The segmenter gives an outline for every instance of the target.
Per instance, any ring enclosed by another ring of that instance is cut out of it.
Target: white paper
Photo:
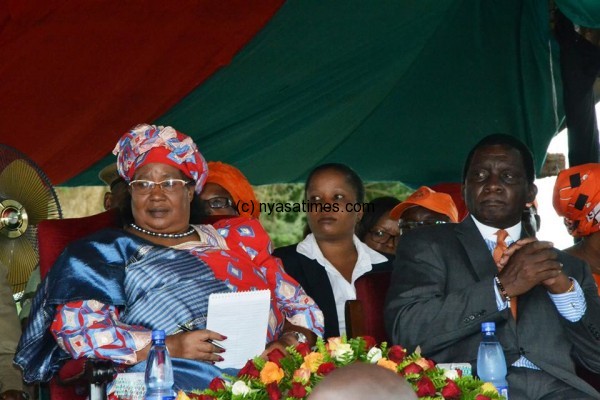
[[[209,297],[207,323],[207,329],[217,332],[227,337],[227,340],[217,342],[227,350],[220,354],[225,360],[214,364],[221,368],[242,368],[248,360],[262,353],[265,349],[270,305],[270,290],[265,290],[211,294]]]

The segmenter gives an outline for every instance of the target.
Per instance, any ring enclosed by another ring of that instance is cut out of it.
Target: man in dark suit
[[[523,237],[521,218],[525,205],[533,201],[537,192],[533,159],[528,147],[512,136],[497,134],[482,139],[469,153],[463,173],[463,193],[470,215],[462,223],[432,226],[409,232],[399,243],[385,311],[386,327],[394,342],[404,345],[411,351],[419,345],[424,355],[438,362],[469,362],[475,367],[482,322],[494,321],[507,363],[510,399],[600,399],[600,394],[575,374],[576,362],[595,372],[600,371],[600,299],[588,266],[579,260],[553,248],[551,243]],[[505,242],[509,246],[517,240],[517,245],[505,252],[503,260],[495,262],[493,254],[502,229],[507,235]]]

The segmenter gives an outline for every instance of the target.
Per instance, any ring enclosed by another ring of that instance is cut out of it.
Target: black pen
[[[225,348],[221,345],[217,343],[213,340],[211,339],[207,339],[207,342],[210,343],[216,347],[221,350],[225,350]],[[181,330],[185,332],[189,332],[193,330],[191,329],[186,326],[181,324],[177,324],[177,325]]]

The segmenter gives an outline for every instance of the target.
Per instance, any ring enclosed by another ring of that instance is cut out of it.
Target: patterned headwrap
[[[553,205],[557,213],[564,218],[564,222],[570,234],[575,237],[580,237],[587,236],[595,232],[600,230],[600,164],[595,163],[591,163],[573,167],[560,172],[555,183],[553,195]]]
[[[200,193],[204,185],[208,171],[206,162],[191,138],[169,126],[165,127],[145,124],[139,124],[123,135],[113,150],[113,154],[117,155],[117,166],[119,175],[129,183],[133,177],[136,170],[147,163],[158,162],[174,166],[183,172],[186,176],[195,181],[195,192]]]
[[[248,204],[245,208],[238,205],[237,209],[241,216],[259,218],[260,214],[260,206],[256,197],[253,189],[248,180],[239,169],[231,165],[220,162],[208,162],[208,167],[209,171],[206,183],[214,183],[219,185],[225,189],[231,196],[235,204],[239,202]]]

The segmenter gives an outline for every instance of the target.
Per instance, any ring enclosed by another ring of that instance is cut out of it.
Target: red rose
[[[441,392],[442,396],[446,399],[459,399],[461,394],[461,391],[457,384],[453,381],[449,379],[446,379],[447,384],[444,387]]]
[[[371,336],[363,336],[363,338],[365,342],[367,351],[374,347],[377,343],[375,339]]]
[[[266,384],[266,389],[268,396],[269,400],[279,400],[283,397],[276,382],[273,382],[267,385]]]
[[[304,386],[299,382],[293,382],[291,388],[288,393],[288,396],[295,398],[303,399],[307,394],[307,392]]]
[[[249,360],[242,369],[238,372],[238,377],[241,377],[245,375],[250,377],[259,378],[260,374],[260,373],[255,366],[252,360]]]
[[[216,392],[220,390],[222,390],[226,388],[225,385],[225,383],[223,379],[217,377],[212,380],[209,385],[209,389]]]
[[[331,362],[325,362],[319,366],[316,373],[324,376],[328,374],[334,370],[335,369],[335,365]]]
[[[417,397],[435,396],[436,392],[435,386],[434,385],[430,378],[426,376],[424,376],[416,383],[417,387]]]
[[[296,351],[298,351],[298,353],[304,357],[310,353],[311,352],[311,348],[309,344],[305,343],[299,343],[296,347]]]
[[[274,349],[267,354],[268,361],[274,362],[277,366],[281,367],[280,360],[285,357],[285,355],[282,351],[278,349]]]
[[[402,371],[404,375],[411,374],[420,374],[423,370],[423,368],[417,364],[413,362],[405,367],[404,368]]]
[[[388,359],[395,362],[399,364],[403,361],[406,354],[406,350],[402,347],[398,345],[394,345],[389,349],[388,354]]]
[[[475,399],[476,400],[492,400],[489,397],[481,394],[478,394]]]

